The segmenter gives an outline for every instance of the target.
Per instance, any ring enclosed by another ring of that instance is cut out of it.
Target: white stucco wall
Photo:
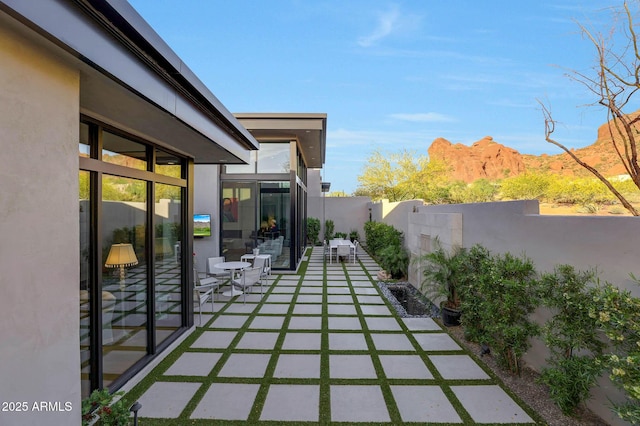
[[[194,251],[196,254],[196,268],[203,273],[206,269],[206,259],[210,257],[215,257],[219,255],[220,218],[219,195],[219,165],[196,165],[194,168],[194,214],[205,214],[210,213],[212,220],[212,237],[195,238],[193,242]]]
[[[0,232],[2,238],[0,248],[0,402],[26,402],[27,412],[0,412],[0,425],[80,424],[79,338],[79,262],[78,152],[79,126],[79,74],[52,58],[49,54],[17,36],[5,24],[0,24]],[[41,401],[60,404],[59,411],[36,412],[32,405]],[[64,411],[66,402],[71,403],[71,411]]]
[[[511,202],[430,206],[419,207],[417,212],[408,214],[409,229],[408,248],[414,254],[425,252],[420,244],[422,235],[437,236],[443,241],[470,247],[479,243],[494,253],[510,252],[516,255],[525,255],[532,260],[538,272],[552,271],[556,264],[570,264],[580,270],[596,268],[601,281],[607,281],[640,295],[640,289],[629,278],[629,272],[640,276],[640,266],[636,249],[637,243],[635,236],[640,235],[640,218],[627,217],[571,216],[553,216],[539,215],[538,201],[517,201]],[[603,378],[598,386],[591,391],[593,396],[588,406],[610,424],[619,425],[625,424],[609,411],[609,399],[619,400],[620,394],[607,379]],[[538,370],[544,366],[548,352],[542,343],[536,340],[524,358],[527,364]],[[542,309],[533,316],[538,322],[543,323],[547,314]],[[411,282],[418,283],[418,278],[414,275]]]

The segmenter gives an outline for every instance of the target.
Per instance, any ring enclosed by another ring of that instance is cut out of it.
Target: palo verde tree
[[[592,75],[585,72],[572,71],[568,74],[569,78],[583,85],[595,96],[594,105],[603,106],[607,113],[608,130],[611,143],[620,162],[637,187],[640,188],[640,166],[638,162],[638,142],[640,142],[640,113],[626,110],[638,105],[637,93],[640,88],[640,48],[634,20],[640,8],[640,1],[629,2],[625,1],[619,15],[622,19],[616,19],[610,32],[605,34],[593,32],[581,25],[582,34],[592,43],[597,55],[597,62],[594,66]],[[574,161],[597,177],[615,196],[628,211],[639,217],[640,213],[612,183],[595,167],[585,162],[574,152],[553,137],[557,121],[553,117],[549,107],[541,102],[545,124],[545,140],[566,152]],[[625,42],[620,44],[620,39]]]
[[[361,175],[358,176],[359,188],[355,191],[356,195],[369,195],[373,200],[386,199],[393,202],[415,199],[422,199],[426,201],[431,201],[440,197],[440,188],[444,188],[447,184],[448,169],[444,163],[437,161],[430,161],[426,155],[418,155],[411,151],[405,149],[398,153],[384,153],[377,150],[368,158]]]

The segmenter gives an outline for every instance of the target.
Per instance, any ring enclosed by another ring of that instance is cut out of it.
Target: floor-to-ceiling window
[[[80,340],[83,397],[94,388],[117,387],[145,364],[146,360],[177,336],[175,332],[188,326],[187,310],[186,261],[177,248],[186,237],[184,227],[187,159],[86,118],[80,125],[80,268],[81,335]]]

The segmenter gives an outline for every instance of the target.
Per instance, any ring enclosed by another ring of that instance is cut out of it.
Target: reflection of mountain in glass
[[[211,216],[208,214],[195,214],[194,217],[194,236],[198,237],[211,236]]]

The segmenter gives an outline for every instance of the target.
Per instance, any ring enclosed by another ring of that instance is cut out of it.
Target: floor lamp
[[[126,285],[125,278],[125,267],[130,267],[138,264],[138,260],[131,244],[124,243],[122,244],[113,244],[111,248],[105,264],[106,268],[119,268],[120,287],[122,315],[123,315],[122,322],[123,326],[125,325],[124,294],[124,290]]]

